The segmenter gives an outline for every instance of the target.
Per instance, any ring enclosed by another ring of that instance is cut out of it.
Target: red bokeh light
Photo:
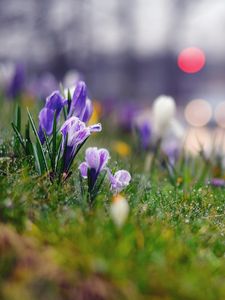
[[[205,63],[205,55],[204,53],[201,49],[193,47],[192,47],[182,50],[178,56],[178,58],[177,62],[179,67],[183,72],[188,73],[194,73],[198,72],[204,67]]]

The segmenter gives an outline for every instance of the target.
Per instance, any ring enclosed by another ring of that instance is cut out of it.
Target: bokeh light
[[[210,105],[206,100],[201,99],[197,99],[189,102],[186,107],[184,112],[186,120],[191,126],[200,127],[205,126],[210,120],[212,116],[212,109]]]
[[[217,125],[223,128],[225,128],[225,101],[221,102],[216,106],[214,114],[215,122],[216,120]]]
[[[203,127],[199,128],[189,128],[189,130],[187,132],[184,145],[185,150],[189,153],[193,155],[198,155],[200,151],[204,151],[205,154],[209,154],[211,152],[212,148],[212,139],[210,133],[210,132],[207,128]]]
[[[204,67],[205,63],[205,55],[203,51],[201,49],[193,47],[188,48],[184,49],[183,49],[178,56],[178,60],[177,62],[179,67],[183,72],[188,73],[194,73],[198,72]]]

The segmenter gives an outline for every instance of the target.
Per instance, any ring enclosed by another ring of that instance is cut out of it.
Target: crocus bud
[[[116,195],[113,199],[113,203],[111,204],[110,213],[113,221],[117,227],[121,228],[125,222],[128,216],[129,212],[129,205],[126,199],[124,198],[120,195]]]
[[[156,99],[153,104],[153,114],[155,131],[157,135],[161,137],[162,136],[169,125],[175,114],[176,108],[175,102],[173,98],[169,96],[165,96],[163,95],[156,98]]]

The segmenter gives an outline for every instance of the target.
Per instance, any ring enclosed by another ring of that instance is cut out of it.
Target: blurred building
[[[24,62],[28,68],[30,72],[52,71],[60,78],[69,68],[76,68],[84,75],[94,95],[98,97],[111,97],[148,99],[162,93],[174,95],[181,101],[187,100],[191,97],[204,97],[208,95],[213,99],[215,90],[220,97],[225,97],[225,45],[223,36],[225,31],[225,0],[119,0],[20,0],[0,0],[0,39],[1,43],[0,52],[0,61],[10,60]],[[177,54],[184,48],[193,45],[202,48],[206,55],[207,60],[206,67],[200,73],[193,75],[183,74],[176,65]]]

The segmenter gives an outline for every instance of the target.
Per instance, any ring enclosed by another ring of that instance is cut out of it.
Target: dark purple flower
[[[140,144],[141,148],[141,149],[146,150],[148,149],[150,144],[152,133],[151,127],[149,123],[150,122],[144,121],[136,126],[136,127],[138,134]]]
[[[47,72],[43,74],[38,78],[33,78],[31,82],[29,82],[29,84],[28,89],[31,94],[39,98],[40,99],[44,100],[50,93],[58,88],[58,83],[56,79],[53,74]]]
[[[213,178],[212,180],[211,178],[210,184],[216,187],[225,187],[225,180],[221,178]]]
[[[7,89],[7,93],[8,97],[13,98],[14,98],[21,94],[24,88],[25,84],[25,70],[23,65],[21,64],[17,64],[15,67],[14,73]]]
[[[117,110],[118,116],[118,121],[123,130],[127,131],[131,131],[135,117],[137,116],[139,110],[136,104],[135,105],[131,103],[127,103],[120,107],[118,111]],[[118,107],[117,108],[118,110]]]
[[[84,111],[86,106],[87,90],[86,85],[83,81],[79,81],[76,86],[74,92],[72,96],[69,113],[68,117],[75,116],[79,118],[84,114]]]
[[[72,116],[72,117],[65,121],[60,130],[62,134],[63,138],[62,148],[65,149],[66,146],[65,160],[64,163],[64,170],[67,171],[73,159],[77,153],[78,149],[79,151],[79,146],[90,136],[92,132],[97,132],[101,131],[101,124],[96,124],[92,126],[88,126],[78,118],[74,116]]]
[[[131,176],[129,172],[125,170],[121,170],[117,171],[114,175],[108,170],[108,174],[109,180],[111,184],[111,188],[112,192],[116,194],[121,192],[126,186],[128,186],[131,179]]]
[[[91,178],[90,179],[92,187],[91,187],[92,189],[98,177],[102,170],[104,170],[107,164],[110,157],[109,154],[108,150],[103,148],[99,149],[96,147],[90,147],[86,150],[85,157],[85,162],[81,163],[79,167],[80,173],[83,178],[87,178],[88,176],[88,170],[89,170]]]
[[[86,99],[85,110],[84,108],[83,114],[80,118],[83,122],[87,123],[89,120],[93,112],[93,107],[92,103],[90,99]]]
[[[58,118],[62,108],[63,108],[64,104],[65,104],[65,100],[61,95],[59,91],[54,91],[48,98],[47,96],[45,107],[54,111],[55,113],[56,111],[56,117]]]
[[[65,101],[59,92],[60,91],[55,91],[46,99],[46,103],[44,108],[40,111],[39,116],[39,130],[38,132],[40,140],[42,144],[45,142],[45,138],[44,131],[48,137],[52,134],[54,121],[54,117],[56,114],[56,120],[58,121],[60,114],[61,111],[64,105]]]

